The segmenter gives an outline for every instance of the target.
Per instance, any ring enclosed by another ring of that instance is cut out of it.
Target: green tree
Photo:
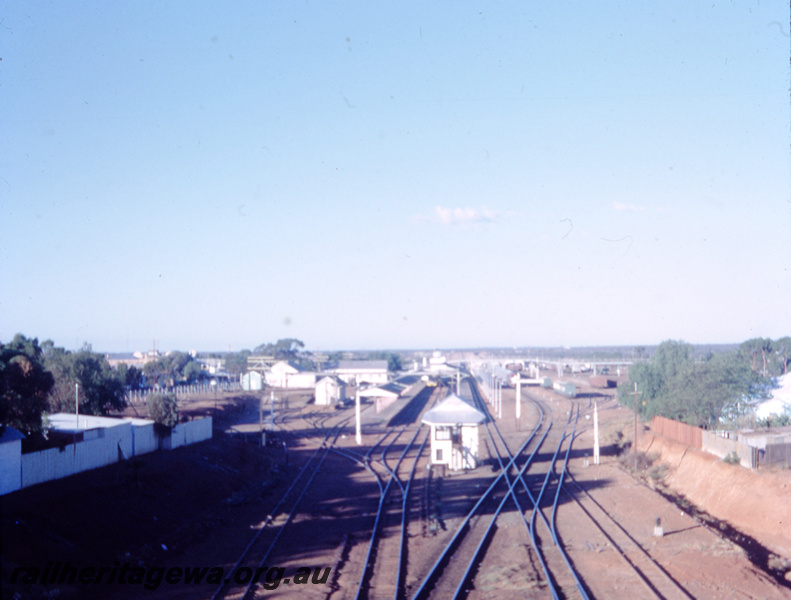
[[[201,378],[202,374],[202,369],[200,363],[194,360],[192,360],[183,368],[182,372],[182,376],[184,380],[188,383],[192,383],[196,381]]]
[[[152,360],[150,360],[143,365],[143,373],[146,381],[146,385],[154,387],[167,385],[167,377],[169,370],[162,357]]]
[[[299,356],[299,351],[304,348],[304,343],[298,339],[292,338],[279,339],[275,344],[267,343],[261,344],[254,349],[254,355],[272,356],[276,359],[281,360],[298,360]]]
[[[633,402],[632,392],[636,382],[639,392],[638,411],[645,419],[659,415],[699,426],[715,426],[724,420],[731,420],[749,413],[755,400],[765,395],[765,383],[758,372],[753,370],[751,366],[753,355],[745,351],[709,355],[701,362],[694,362],[692,358],[694,347],[682,342],[669,341],[661,343],[653,360],[631,366],[629,382],[619,386],[619,401],[630,408]],[[759,356],[760,346],[756,346],[755,359]]]
[[[45,370],[43,351],[36,338],[29,339],[18,333],[9,344],[0,344],[0,434],[6,426],[11,426],[27,434],[37,433],[42,430],[42,413],[46,410],[48,395],[54,384],[54,379],[51,373]]]
[[[698,364],[690,364],[669,382],[666,416],[680,420],[696,426],[713,427],[725,419],[731,420],[744,415],[751,409],[753,399],[761,394],[761,378],[734,352],[714,355],[709,361]]]
[[[775,375],[787,374],[789,365],[791,362],[791,337],[785,336],[774,341],[774,361],[776,368],[773,373]]]
[[[242,350],[236,353],[230,352],[225,356],[225,371],[238,378],[238,376],[247,372],[248,357],[252,354],[249,350]]]
[[[399,354],[385,351],[368,352],[368,359],[373,360],[388,360],[388,371],[394,372],[402,370],[401,358]]]
[[[146,402],[149,418],[162,427],[171,428],[178,423],[178,416],[177,399],[174,393],[168,394],[154,393],[147,396]]]
[[[746,359],[748,358],[752,368],[755,371],[759,371],[760,367],[759,366],[761,351],[761,347],[763,344],[763,338],[752,338],[741,343],[739,347],[739,351]]]
[[[141,369],[133,365],[120,364],[116,367],[116,371],[118,378],[126,388],[134,390],[139,389],[143,386],[143,373]]]
[[[50,395],[49,403],[52,410],[70,412],[75,411],[75,384],[79,384],[80,412],[85,414],[106,415],[113,411],[123,409],[126,404],[124,385],[117,373],[111,368],[103,355],[93,352],[90,345],[85,345],[81,350],[72,353],[61,348],[49,347],[45,364],[52,372],[55,378],[55,384]]]
[[[668,340],[660,344],[656,351],[654,361],[661,374],[664,381],[668,382],[686,368],[689,363],[694,352],[694,347],[690,344],[680,341]]]

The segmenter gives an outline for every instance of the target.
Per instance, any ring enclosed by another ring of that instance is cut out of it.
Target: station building
[[[348,384],[358,386],[366,383],[376,385],[385,384],[390,380],[387,360],[343,360],[328,366],[327,373],[335,375]]]
[[[446,465],[452,470],[466,470],[476,468],[478,463],[479,440],[478,431],[478,426],[486,421],[486,415],[457,395],[451,394],[439,404],[424,414],[422,422],[430,426],[431,446],[431,465]]]

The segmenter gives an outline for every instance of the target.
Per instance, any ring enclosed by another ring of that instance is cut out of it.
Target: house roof
[[[351,370],[375,370],[379,371],[383,370],[388,371],[388,360],[342,360],[332,367],[333,370],[342,370],[346,371]]]
[[[274,364],[272,368],[280,366],[280,368],[290,367],[295,372],[306,372],[297,362],[291,361],[281,360]]]
[[[0,444],[25,439],[25,435],[19,431],[12,427],[6,426],[0,434]]]
[[[420,375],[413,374],[409,375],[404,375],[394,380],[394,382],[407,386],[409,386],[420,381]]]
[[[80,414],[78,418],[74,413],[54,413],[47,416],[52,429],[68,433],[87,430],[108,428],[123,425],[128,422],[124,419]]]
[[[431,425],[447,425],[480,424],[486,421],[486,415],[477,409],[466,401],[455,394],[451,394],[444,400],[425,414],[422,419],[423,423]]]
[[[369,388],[360,392],[360,397],[391,397],[393,396],[398,397],[405,390],[407,386],[392,382],[383,385]]]

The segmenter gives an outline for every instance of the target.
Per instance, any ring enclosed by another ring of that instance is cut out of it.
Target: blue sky
[[[5,3],[0,25],[0,341],[20,332],[69,347],[90,343],[99,350],[176,349],[242,349],[284,337],[298,337],[309,349],[438,348],[485,346],[652,344],[671,338],[696,343],[739,342],[754,336],[778,337],[791,333],[791,184],[789,84],[789,6],[783,2],[549,3],[503,2],[370,3],[266,2],[36,2]]]

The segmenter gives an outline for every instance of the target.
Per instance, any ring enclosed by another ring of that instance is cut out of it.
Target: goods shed
[[[336,376],[325,376],[320,379],[316,385],[315,392],[315,404],[327,406],[335,404],[339,402],[345,402],[347,395],[346,384]]]
[[[478,458],[478,426],[486,421],[486,415],[457,395],[452,394],[423,416],[422,422],[430,426],[431,430],[431,465],[446,465],[452,470],[464,470],[477,468]]]

